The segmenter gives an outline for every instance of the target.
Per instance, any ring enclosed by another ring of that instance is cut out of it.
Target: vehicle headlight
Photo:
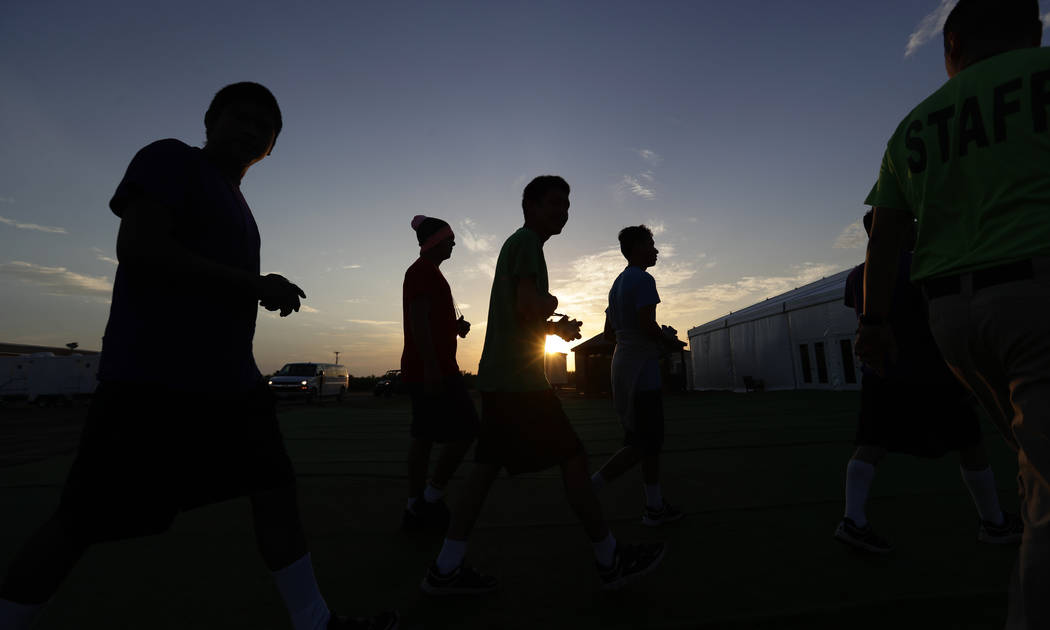
[[[268,380],[268,385],[272,385],[273,383],[273,381],[272,380]]]
[[[305,386],[306,385],[309,383],[305,380],[303,380],[302,382],[301,380],[301,385]]]

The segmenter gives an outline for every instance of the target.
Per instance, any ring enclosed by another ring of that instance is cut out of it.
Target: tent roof
[[[775,296],[690,329],[687,333],[689,337],[706,332],[768,317],[773,315],[828,302],[842,302],[846,279],[852,268],[850,268],[779,295]]]

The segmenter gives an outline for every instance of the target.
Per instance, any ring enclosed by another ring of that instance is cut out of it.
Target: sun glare
[[[549,354],[554,353],[570,353],[570,343],[565,341],[559,337],[554,335],[549,335],[546,337],[545,348],[545,352]]]

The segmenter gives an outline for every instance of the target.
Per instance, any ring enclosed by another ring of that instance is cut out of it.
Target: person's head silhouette
[[[1015,49],[1040,46],[1043,28],[1040,17],[1038,0],[959,0],[944,23],[943,34],[945,65],[949,77],[953,77],[968,66],[997,54]]]
[[[214,97],[205,114],[206,149],[243,173],[248,167],[269,155],[282,128],[281,111],[273,94],[262,85],[251,82],[240,82],[223,87]]]
[[[554,175],[544,175],[534,178],[523,190],[522,205],[526,226],[545,237],[560,234],[568,219],[570,186],[562,177]]]

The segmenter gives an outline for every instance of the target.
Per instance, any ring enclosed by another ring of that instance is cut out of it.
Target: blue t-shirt
[[[100,380],[160,384],[170,389],[189,391],[247,389],[261,380],[252,352],[258,301],[248,293],[238,293],[217,287],[205,287],[195,279],[168,278],[151,273],[141,274],[132,266],[120,262],[116,272],[110,314],[104,336],[98,376]],[[131,199],[145,198],[170,208],[174,239],[179,245],[208,260],[255,274],[260,272],[260,237],[255,220],[236,183],[226,178],[200,148],[191,147],[173,138],[152,143],[137,152],[110,202],[110,209],[120,218]]]
[[[639,267],[628,266],[616,279],[609,293],[609,305],[605,312],[614,330],[639,330],[638,311],[644,307],[659,304],[660,300],[654,278],[647,272]],[[638,386],[640,390],[660,389],[661,385],[658,360],[653,359],[648,361],[639,378]]]

